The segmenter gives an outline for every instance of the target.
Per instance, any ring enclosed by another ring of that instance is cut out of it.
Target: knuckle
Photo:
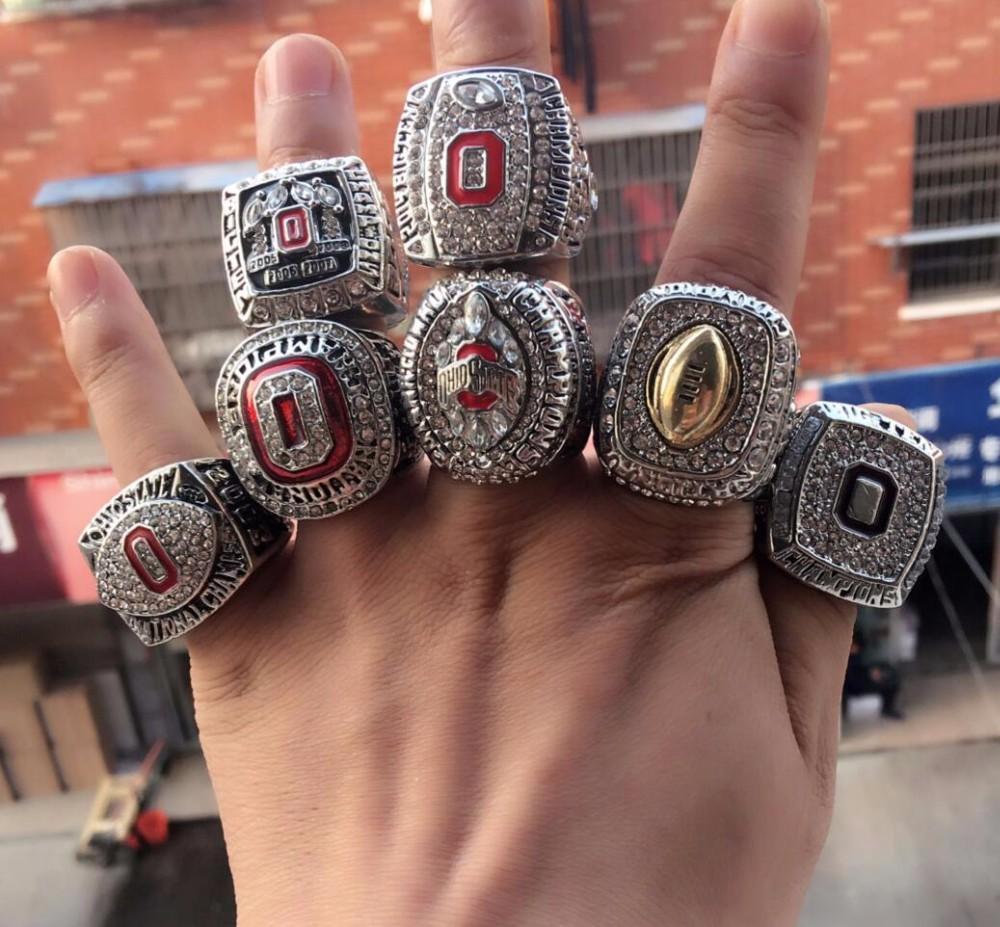
[[[730,95],[711,102],[709,110],[709,118],[714,129],[724,137],[726,146],[735,143],[758,149],[763,145],[769,146],[774,154],[785,150],[794,155],[805,145],[808,133],[805,122],[793,108],[780,102],[755,100],[747,97]]]

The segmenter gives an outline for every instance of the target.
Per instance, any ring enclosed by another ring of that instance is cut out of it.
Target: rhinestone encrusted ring
[[[439,266],[482,266],[533,257],[570,257],[578,252],[596,206],[593,177],[577,126],[558,81],[553,76],[519,68],[486,67],[446,73],[414,86],[408,94],[396,137],[393,180],[396,208],[404,249],[411,261]]]
[[[855,603],[882,608],[900,606],[931,556],[943,516],[945,473],[943,453],[924,437],[895,421],[862,407],[819,401],[801,412],[779,466],[763,518],[766,553],[771,561],[806,584]]]
[[[239,476],[254,499],[265,508],[280,515],[304,519],[329,517],[357,506],[381,490],[395,468],[414,461],[420,453],[401,409],[399,394],[399,351],[387,338],[356,331],[337,322],[314,320],[282,323],[245,339],[224,363],[217,385],[216,404],[222,436]]]
[[[457,274],[434,284],[418,309],[403,347],[401,372],[403,402],[419,441],[433,463],[457,478],[478,483],[512,483],[534,475],[558,459],[581,451],[587,440],[595,390],[595,365],[589,330],[578,298],[566,287],[521,274],[498,270]]]
[[[352,156],[289,164],[264,172],[227,187],[222,194],[222,238],[229,287],[241,322],[253,329],[288,320],[334,318],[367,329],[389,328],[401,319],[405,310],[406,271],[398,256],[395,231],[378,186],[362,159]]]
[[[639,296],[628,310],[614,340],[600,392],[595,430],[598,454],[608,475],[632,490],[668,502],[698,505],[716,504],[756,496],[770,480],[790,427],[798,353],[789,321],[773,307],[746,294],[721,287],[676,283],[657,286]]]
[[[80,547],[96,577],[100,602],[118,613],[146,646],[160,644],[186,633],[218,610],[245,581],[252,571],[287,542],[292,524],[264,510],[249,497],[229,462],[223,459],[197,459],[156,469],[120,491],[95,515],[80,537]]]

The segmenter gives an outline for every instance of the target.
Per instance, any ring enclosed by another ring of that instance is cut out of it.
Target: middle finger
[[[255,93],[258,159],[262,168],[273,168],[286,163],[355,154],[359,147],[359,136],[350,77],[346,61],[336,46],[317,36],[301,34],[284,37],[273,43],[260,60],[255,77]]]

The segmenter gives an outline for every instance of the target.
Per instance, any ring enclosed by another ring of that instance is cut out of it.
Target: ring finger
[[[825,9],[820,0],[738,0],[720,45],[708,101],[708,111],[697,163],[687,199],[657,281],[680,281],[727,285],[749,292],[789,313],[799,284],[826,92],[829,44]]]

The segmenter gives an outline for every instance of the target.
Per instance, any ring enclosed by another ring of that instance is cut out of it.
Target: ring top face
[[[627,312],[611,349],[598,417],[597,446],[604,466],[614,478],[636,491],[666,501],[705,505],[754,496],[768,481],[788,431],[798,355],[792,330],[782,313],[748,295],[718,287],[672,284],[655,288],[640,296]]]
[[[360,318],[387,316],[387,326],[401,317],[406,288],[405,271],[400,268],[391,224],[381,193],[364,163],[355,156],[284,165],[227,187],[223,193],[223,243],[230,288],[240,318],[248,327],[261,327],[281,320],[338,316],[351,311]]]
[[[486,265],[514,257],[569,256],[579,251],[596,203],[592,173],[577,128],[557,80],[549,75],[516,68],[482,68],[443,74],[410,89],[397,133],[394,167],[395,199],[405,253],[412,260],[427,264]]]
[[[317,321],[283,323],[245,340],[225,362],[217,385],[217,410],[222,434],[236,470],[251,496],[269,511],[289,517],[316,518],[331,516],[356,506],[379,491],[398,462],[400,454],[390,399],[389,383],[379,354],[364,336],[336,322]]]
[[[882,416],[854,406],[822,402],[809,407],[800,417],[779,467],[767,513],[769,556],[787,571],[809,583],[851,601],[878,607],[896,607],[904,600],[930,556],[943,515],[944,471],[942,452],[917,433]]]
[[[133,510],[114,526],[97,556],[96,565],[99,596],[103,602],[118,611],[137,616],[158,616],[167,614],[189,603],[203,587],[208,577],[218,549],[220,531],[217,517],[210,511],[181,501],[146,502]]]
[[[94,572],[101,603],[119,612],[134,633],[147,645],[161,644],[195,627],[225,603],[257,565],[282,546],[289,537],[289,525],[259,508],[248,496],[228,461],[207,459],[175,464],[153,471],[123,489],[96,514],[81,536],[80,548]]]
[[[576,446],[581,421],[589,422],[594,377],[593,358],[584,323],[572,320],[562,296],[542,281],[503,271],[459,274],[434,284],[418,310],[403,348],[402,381],[404,402],[418,438],[434,463],[459,478],[477,482],[514,482],[534,474]]]

